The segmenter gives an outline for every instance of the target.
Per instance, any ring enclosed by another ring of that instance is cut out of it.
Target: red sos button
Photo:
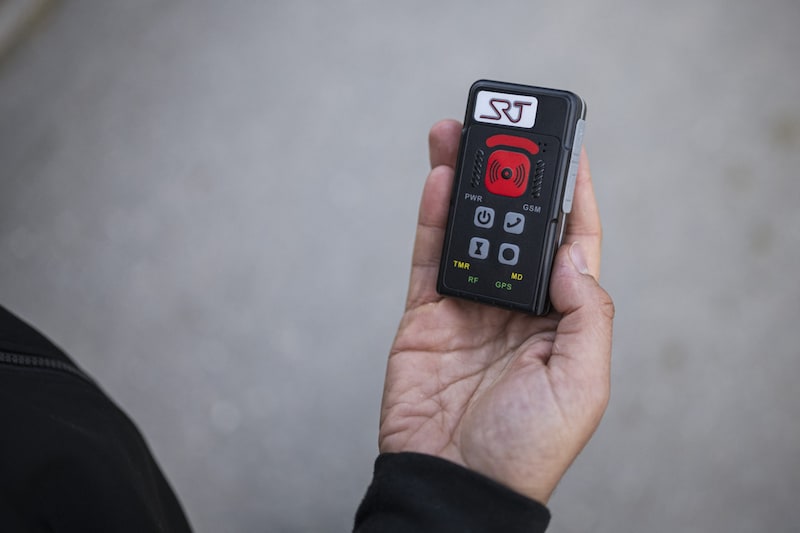
[[[524,194],[528,186],[531,164],[528,154],[533,155],[539,152],[539,147],[530,139],[509,135],[495,135],[487,138],[486,145],[490,148],[516,148],[521,151],[498,149],[491,152],[487,164],[485,179],[486,188],[491,193],[503,196],[518,197]]]

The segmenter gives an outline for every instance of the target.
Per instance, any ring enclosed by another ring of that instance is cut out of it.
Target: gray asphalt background
[[[462,118],[468,86],[479,77],[572,89],[589,102],[587,142],[606,233],[602,281],[617,302],[612,398],[604,423],[551,499],[552,532],[790,532],[800,527],[800,357],[800,209],[800,5],[796,0],[635,2],[631,0],[551,2],[530,1],[289,2],[116,0],[63,2],[0,66],[0,301],[43,329],[99,380],[142,428],[199,532],[346,532],[371,475],[385,358],[402,308],[419,194],[427,170],[426,131],[440,117]]]

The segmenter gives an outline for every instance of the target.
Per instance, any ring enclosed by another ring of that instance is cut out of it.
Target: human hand
[[[553,313],[539,317],[439,295],[436,286],[461,125],[453,120],[434,124],[429,137],[431,168],[422,196],[405,313],[390,353],[382,402],[379,441],[380,452],[415,452],[438,456],[478,472],[546,505],[560,478],[597,428],[608,401],[612,328],[614,309],[611,299],[598,284],[601,244],[601,228],[585,151],[581,155],[573,209],[568,219],[564,242],[554,261],[550,290]]]

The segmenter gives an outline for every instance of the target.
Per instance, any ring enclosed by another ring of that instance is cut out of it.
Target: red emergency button
[[[503,134],[490,137],[485,141],[488,148],[516,148],[521,151],[498,149],[491,152],[487,163],[485,179],[486,188],[490,192],[501,196],[518,197],[524,194],[528,186],[531,164],[530,159],[525,152],[532,155],[538,153],[539,149],[534,142],[526,138]]]

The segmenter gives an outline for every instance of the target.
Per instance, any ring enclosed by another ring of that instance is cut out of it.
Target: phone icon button
[[[476,208],[474,216],[474,225],[478,227],[485,228],[491,228],[493,224],[495,215],[494,209],[484,206],[480,206]]]
[[[514,212],[507,212],[504,220],[503,229],[508,233],[516,234],[520,234],[523,232],[525,224],[525,216],[522,214]]]

